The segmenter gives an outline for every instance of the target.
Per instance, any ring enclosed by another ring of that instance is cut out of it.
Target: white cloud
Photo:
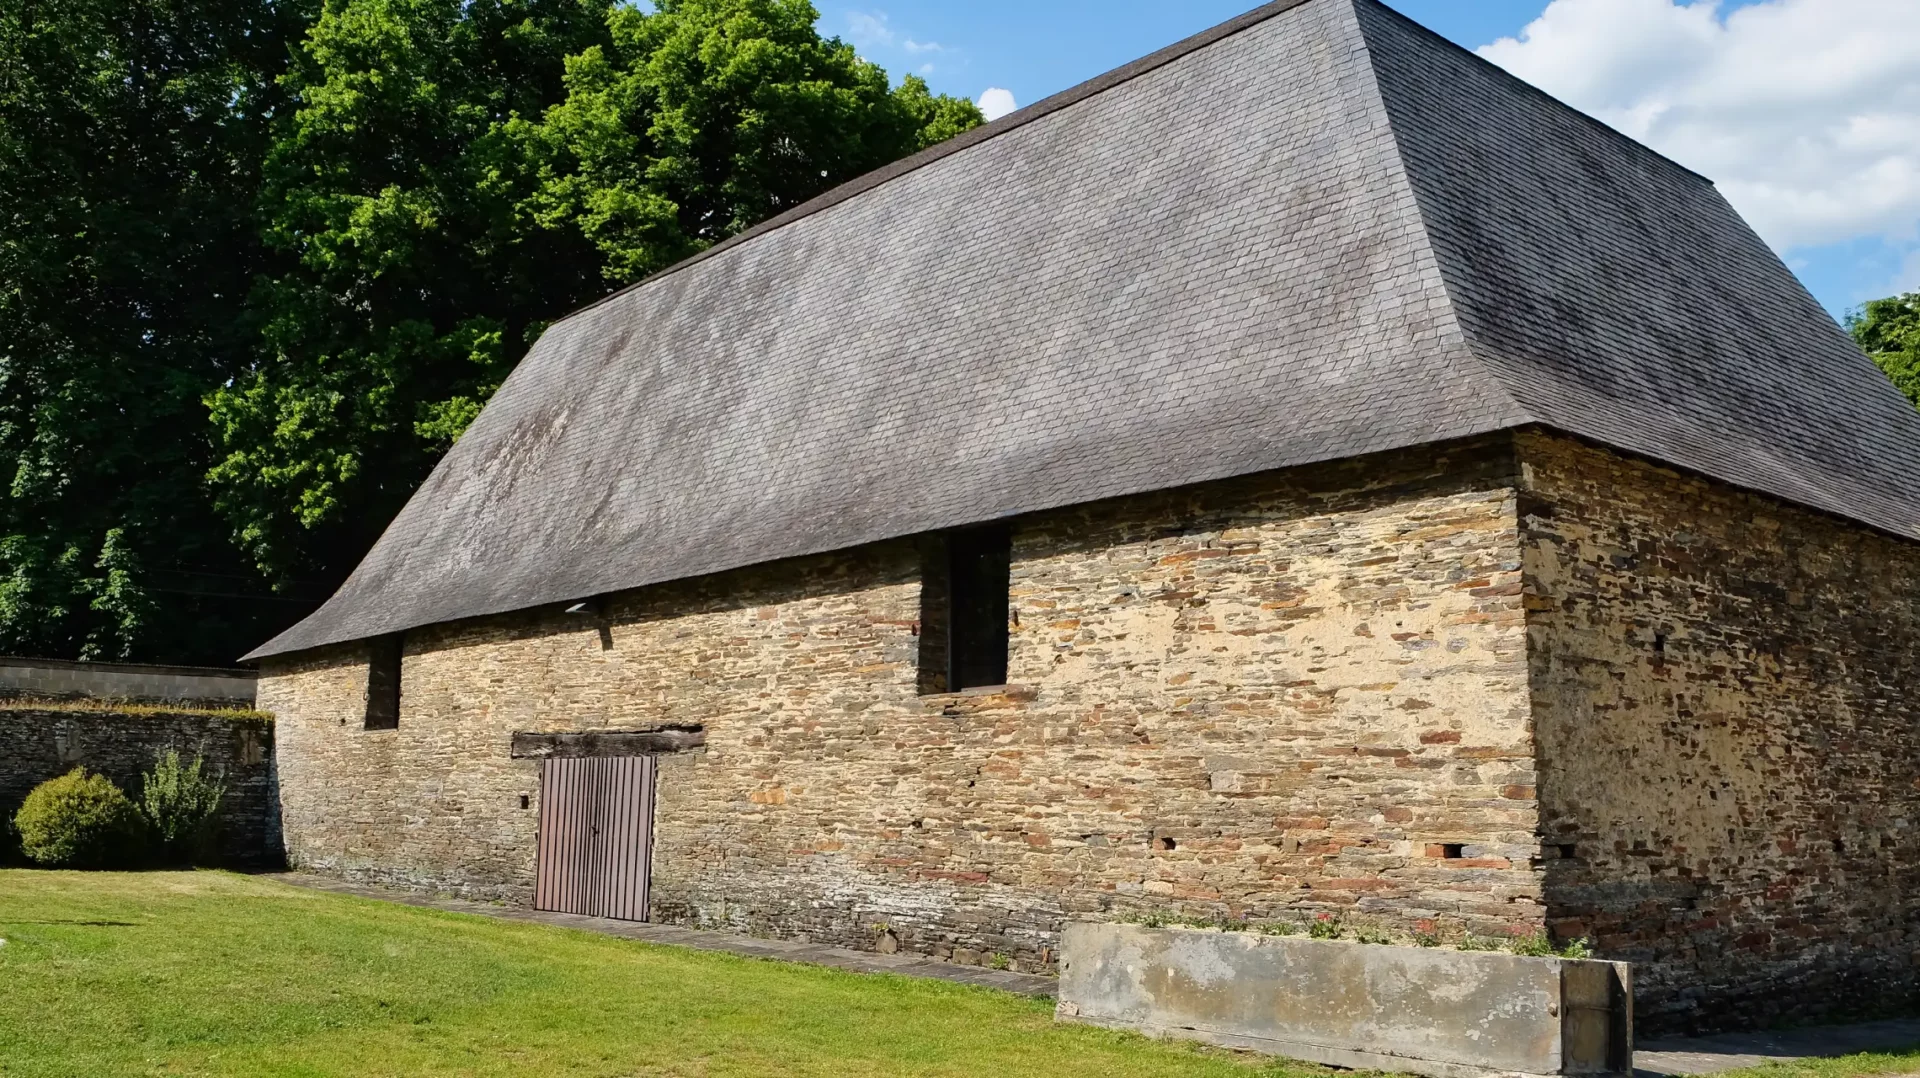
[[[893,46],[897,37],[888,24],[888,16],[883,12],[866,13],[854,12],[848,16],[849,38],[858,49]]]
[[[1014,96],[1011,91],[996,86],[986,90],[980,97],[977,104],[988,121],[996,120],[1017,110],[1018,106]]]
[[[853,12],[848,15],[848,37],[858,50],[867,50],[899,48],[909,56],[917,57],[925,54],[944,53],[949,51],[938,42],[919,41],[910,36],[904,37],[892,29],[888,15],[882,11]],[[921,65],[922,74],[931,73],[934,69],[930,63]]]
[[[1555,0],[1519,35],[1481,48],[1481,55],[1711,178],[1765,238],[1780,250],[1839,243],[1874,235],[1905,244],[1920,234],[1920,3],[1913,0],[1768,0],[1724,13],[1714,0]]]

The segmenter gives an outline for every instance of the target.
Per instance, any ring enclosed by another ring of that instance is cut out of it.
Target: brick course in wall
[[[1527,479],[1523,502],[1534,711],[1540,750],[1542,835],[1575,855],[1546,863],[1545,898],[1561,935],[1592,935],[1604,957],[1634,962],[1638,1019],[1653,1033],[1914,1008],[1920,941],[1920,547],[1849,523],[1563,439],[1528,433],[1519,442]]]
[[[188,713],[137,713],[0,706],[0,819],[10,821],[33,786],[79,767],[108,776],[134,799],[140,796],[140,777],[169,748],[187,757],[203,755],[208,769],[223,776],[228,789],[221,811],[219,851],[223,863],[239,867],[273,866],[281,863],[281,836],[273,758],[274,725],[262,719]]]
[[[1469,446],[1332,465],[1022,519],[1015,528],[1009,687],[920,696],[921,543],[904,541],[612,596],[607,649],[591,619],[550,610],[409,633],[399,730],[362,730],[365,655],[348,646],[267,664],[260,702],[280,715],[289,851],[299,865],[388,883],[524,901],[532,888],[537,765],[507,757],[512,732],[704,725],[705,748],[661,759],[656,818],[654,909],[665,920],[871,947],[884,924],[904,949],[980,962],[1001,954],[1023,968],[1044,967],[1065,918],[1167,908],[1191,915],[1274,917],[1353,911],[1402,924],[1442,917],[1484,932],[1532,931],[1542,925],[1518,537],[1510,452],[1502,438]],[[1474,856],[1436,856],[1449,843]]]

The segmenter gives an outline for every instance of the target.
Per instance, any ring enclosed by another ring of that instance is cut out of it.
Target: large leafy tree
[[[203,475],[214,459],[201,397],[236,371],[252,347],[241,302],[264,263],[251,208],[289,44],[309,20],[297,0],[7,0],[0,2],[0,651],[101,658],[205,659],[231,653],[287,612],[260,598],[254,576],[213,514]]]
[[[289,265],[257,286],[252,303],[261,327],[257,362],[208,398],[225,456],[211,472],[221,507],[260,569],[277,580],[302,574],[336,577],[352,566],[541,325],[599,288],[597,257],[578,233],[529,226],[517,206],[531,191],[521,148],[507,126],[563,100],[564,58],[605,41],[610,0],[328,0],[285,84],[297,103],[266,158],[262,206],[267,241]]]
[[[568,98],[536,123],[518,128],[542,162],[542,186],[527,206],[548,227],[579,229],[605,257],[605,275],[617,283],[631,281],[740,232],[844,181],[981,124],[983,118],[972,102],[931,94],[923,80],[910,76],[893,89],[884,70],[857,57],[851,46],[816,33],[817,11],[803,0],[660,0],[655,13],[620,7],[611,16],[612,41],[571,58],[567,65]]]
[[[1848,319],[1848,327],[1860,346],[1908,397],[1920,407],[1920,292],[1869,302],[1862,311]]]
[[[270,240],[298,264],[257,290],[264,346],[257,366],[209,397],[226,457],[212,473],[224,510],[265,572],[340,574],[354,563],[549,320],[616,284],[636,280],[854,176],[982,122],[972,103],[933,95],[915,78],[894,89],[883,71],[816,31],[817,12],[802,0],[658,0],[650,10],[606,0],[330,0],[289,83],[300,104],[268,161]]]

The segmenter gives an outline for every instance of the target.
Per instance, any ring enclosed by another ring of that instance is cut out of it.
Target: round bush
[[[143,838],[144,822],[135,804],[104,775],[88,775],[80,767],[65,775],[42,783],[28,795],[15,818],[23,852],[36,863],[52,867],[101,868],[128,865],[135,859]]]

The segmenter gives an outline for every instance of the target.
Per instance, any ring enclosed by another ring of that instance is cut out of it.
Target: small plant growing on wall
[[[1341,939],[1345,933],[1345,926],[1339,918],[1329,914],[1321,913],[1309,925],[1308,936],[1313,939],[1330,940]]]
[[[79,768],[43,783],[30,792],[15,817],[23,853],[36,863],[50,867],[81,868],[109,868],[130,866],[137,859],[146,838],[146,826],[139,810],[110,779]]]
[[[179,753],[171,749],[157,757],[153,769],[143,774],[141,811],[158,846],[158,855],[168,864],[191,864],[212,859],[218,811],[226,790],[223,781],[205,774],[203,760],[197,755],[190,764],[183,764]]]
[[[1573,940],[1557,947],[1545,932],[1540,932],[1529,936],[1517,937],[1510,946],[1511,952],[1520,956],[1543,957],[1583,960],[1592,958],[1592,947],[1585,938]]]

